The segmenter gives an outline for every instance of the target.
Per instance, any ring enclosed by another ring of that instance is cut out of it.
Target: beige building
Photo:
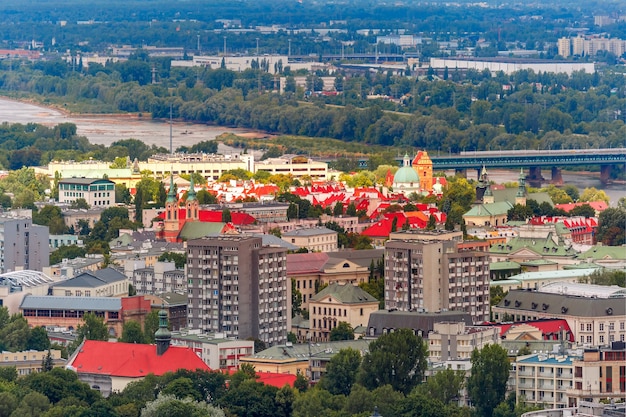
[[[52,286],[52,296],[58,296],[93,297],[119,297],[128,296],[130,281],[125,275],[111,268],[106,268],[89,272],[85,272],[72,278],[61,281]]]
[[[282,174],[290,176],[297,179],[301,179],[306,176],[311,180],[329,180],[328,169],[328,164],[320,161],[315,161],[304,156],[296,155],[285,155],[278,158],[269,158],[265,160],[256,162],[255,166],[256,172],[265,171],[273,174]]]
[[[428,341],[429,359],[432,361],[441,361],[470,359],[474,349],[480,349],[489,344],[499,344],[500,339],[499,334],[499,328],[495,326],[491,327],[476,327],[466,326],[464,322],[456,322],[445,321],[434,323],[434,330],[428,334]]]
[[[368,350],[371,340],[358,340],[327,342],[296,344],[288,343],[284,345],[277,345],[248,357],[240,358],[240,364],[247,363],[253,365],[258,374],[269,372],[296,375],[300,374],[306,376],[312,384],[319,381],[325,370],[327,364],[340,350],[350,348],[359,351],[363,357]]]
[[[563,408],[568,406],[568,390],[572,388],[573,368],[573,358],[567,355],[551,354],[534,354],[526,356],[518,357],[515,364],[515,388],[516,400],[523,398],[528,405],[550,408]]]
[[[389,240],[385,246],[385,308],[403,311],[423,311],[432,312],[452,310],[464,311],[470,314],[474,323],[489,321],[489,258],[486,253],[464,248],[462,243],[450,240],[444,241],[436,240],[434,235],[432,240]]]
[[[300,229],[287,232],[280,237],[285,241],[299,247],[308,249],[311,252],[332,252],[337,250],[338,233],[336,231],[323,227],[314,227],[316,228]]]
[[[342,251],[327,253],[319,252],[287,255],[287,277],[295,280],[296,288],[302,295],[302,308],[309,310],[308,303],[320,285],[336,283],[357,285],[368,281],[370,276],[370,267],[372,262],[376,263],[382,261],[383,250],[373,249],[372,250]]]
[[[500,303],[492,308],[494,321],[517,321],[535,320],[543,318],[558,318],[566,320],[575,337],[575,341],[581,346],[589,347],[603,345],[616,341],[626,341],[626,290],[616,286],[605,286],[585,284],[563,283],[551,283],[543,286],[536,290],[521,290],[513,289],[502,299]]]
[[[570,56],[571,54],[571,42],[570,38],[563,37],[558,39],[557,44],[558,49],[558,53],[561,57],[566,58]]]
[[[13,352],[3,351],[0,355],[0,367],[4,367],[15,366],[18,376],[24,376],[42,371],[42,364],[48,353],[48,351],[41,351],[29,350],[27,351]],[[53,367],[63,367],[65,364],[65,360],[61,358],[61,350],[50,349],[50,354],[52,359]]]
[[[341,322],[347,322],[353,329],[360,326],[366,326],[369,321],[369,317],[371,313],[378,310],[379,306],[378,300],[360,288],[350,284],[338,284],[334,283],[329,285],[317,294],[312,297],[309,302],[309,316],[310,328],[312,332],[311,340],[316,341],[328,341],[332,330]]]
[[[609,345],[611,346],[584,350],[582,359],[574,360],[573,365],[574,370],[573,385],[567,392],[570,406],[576,406],[582,401],[591,401],[596,402],[602,399],[609,399],[618,402],[626,400],[626,345],[622,342],[614,342]]]

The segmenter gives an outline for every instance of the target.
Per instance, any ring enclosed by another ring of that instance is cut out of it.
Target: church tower
[[[412,163],[413,168],[417,173],[420,179],[420,187],[421,191],[428,193],[432,192],[433,188],[433,164],[431,159],[426,151],[421,151],[417,153],[417,154]]]
[[[176,241],[179,231],[178,205],[173,178],[173,173],[170,176],[170,186],[165,205],[165,214],[163,236],[167,241]]]
[[[526,206],[527,194],[525,183],[525,177],[523,169],[523,167],[520,171],[520,175],[518,181],[518,190],[515,199],[515,204],[520,204],[518,205]]]
[[[189,190],[187,194],[186,207],[186,217],[187,221],[199,221],[199,203],[196,196],[195,188],[193,178],[193,173],[191,174]]]
[[[159,322],[159,329],[155,333],[155,341],[157,353],[158,356],[162,356],[166,352],[170,346],[171,340],[171,333],[168,328],[168,320],[167,313],[162,306],[162,309],[158,312]]]

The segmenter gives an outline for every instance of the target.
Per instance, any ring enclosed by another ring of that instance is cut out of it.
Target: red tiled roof
[[[500,328],[500,336],[504,337],[508,331],[512,328],[522,324],[526,324],[536,328],[542,332],[543,340],[557,340],[561,331],[565,332],[569,341],[574,342],[574,336],[566,320],[564,319],[544,319],[546,320],[541,320],[522,322],[499,324],[494,325]]]
[[[155,345],[85,340],[78,353],[67,365],[79,373],[86,373],[107,375],[121,377],[135,378],[144,377],[151,373],[158,376],[170,372],[174,372],[180,369],[186,369],[194,372],[196,369],[211,370],[189,347],[170,346],[162,356],[157,356]]]
[[[258,378],[257,381],[266,385],[275,386],[273,387],[281,388],[286,385],[293,387],[298,376],[290,374],[274,373],[269,373],[257,372],[256,374]]]
[[[608,207],[607,203],[603,201],[594,201],[592,202],[579,202],[575,203],[557,204],[556,203],[555,208],[561,209],[566,212],[570,212],[573,208],[584,205],[588,205],[592,207],[596,212],[601,212],[607,209]]]
[[[200,222],[222,222],[222,212],[220,211],[199,210],[198,216]],[[246,213],[235,212],[231,212],[231,222],[235,225],[246,225],[253,224],[256,220],[254,217]],[[178,218],[182,221],[186,220],[186,208],[179,208]],[[166,215],[165,210],[158,215],[159,218],[164,220]]]
[[[291,254],[287,254],[287,276],[298,274],[301,274],[319,272],[327,261],[329,257],[326,253],[318,252],[313,253]]]

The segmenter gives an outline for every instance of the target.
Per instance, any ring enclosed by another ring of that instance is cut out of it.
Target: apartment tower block
[[[455,310],[469,313],[474,323],[489,321],[489,254],[464,248],[462,243],[454,240],[389,240],[385,246],[385,308],[389,310],[433,312]]]
[[[227,336],[243,339],[251,337],[259,339],[269,345],[282,344],[287,342],[287,336],[291,323],[291,287],[286,272],[286,249],[279,247],[262,246],[262,238],[242,235],[221,235],[188,241],[187,250],[188,258],[186,268],[188,295],[188,327],[210,333],[223,333]]]

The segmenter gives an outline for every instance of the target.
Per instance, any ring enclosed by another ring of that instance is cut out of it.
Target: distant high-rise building
[[[262,238],[242,235],[227,236],[223,235],[192,240],[188,242],[187,249],[188,260],[186,268],[188,295],[188,327],[210,333],[223,333],[228,337],[246,338],[250,337],[257,338],[270,345],[286,343],[291,320],[291,286],[287,277],[286,260],[287,250],[281,247],[262,246]]]
[[[439,240],[434,234],[431,240],[389,240],[385,246],[385,308],[403,311],[426,311],[430,312],[456,310],[469,313],[475,323],[489,320],[489,258],[487,253],[470,250],[463,243],[451,240]]]
[[[558,54],[564,58],[570,57],[571,53],[571,43],[570,38],[563,37],[563,38],[558,39]]]
[[[25,217],[15,217],[3,214],[0,218],[0,273],[10,272],[29,269],[41,272],[43,268],[49,266],[49,231],[47,226],[33,225],[31,218]]]

